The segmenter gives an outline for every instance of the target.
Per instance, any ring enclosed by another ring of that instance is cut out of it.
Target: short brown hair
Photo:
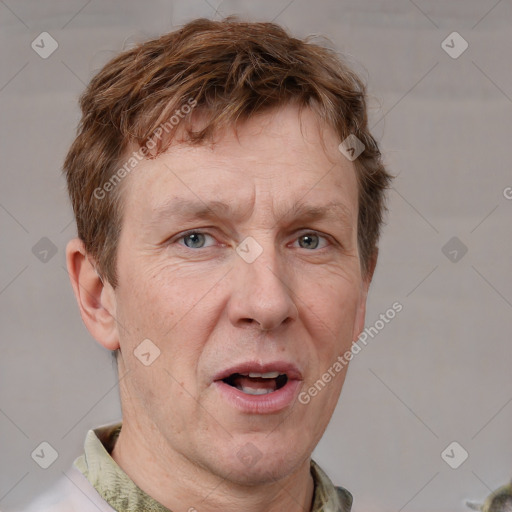
[[[65,160],[64,167],[80,239],[102,275],[115,287],[117,283],[116,252],[122,221],[122,198],[119,186],[99,199],[97,191],[113,178],[132,142],[143,148],[154,136],[155,130],[193,97],[197,110],[207,118],[200,130],[192,131],[189,123],[185,123],[188,142],[198,144],[213,137],[220,127],[233,125],[255,113],[296,102],[300,108],[309,107],[339,134],[340,142],[353,133],[364,145],[365,149],[354,162],[359,187],[358,242],[363,273],[367,272],[370,261],[376,249],[384,209],[384,193],[392,177],[385,170],[377,143],[369,132],[366,101],[366,89],[360,78],[330,48],[292,37],[278,25],[266,22],[248,23],[229,17],[220,21],[197,19],[174,31],[125,51],[106,64],[93,78],[80,99],[82,114],[77,135]],[[173,139],[171,135],[158,139],[153,157],[166,150]]]

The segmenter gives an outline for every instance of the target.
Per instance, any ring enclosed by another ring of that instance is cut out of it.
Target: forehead
[[[305,108],[300,117],[297,108],[290,106],[254,117],[239,126],[236,133],[232,130],[219,134],[213,144],[190,145],[185,143],[174,144],[156,159],[142,161],[123,184],[126,213],[135,212],[140,217],[149,217],[156,222],[174,215],[193,214],[200,218],[215,215],[241,219],[252,210],[256,203],[277,218],[295,214],[313,218],[333,214],[348,221],[353,221],[357,206],[357,182],[354,165],[342,155],[338,148],[340,142],[336,133],[329,127],[321,124],[313,111]]]

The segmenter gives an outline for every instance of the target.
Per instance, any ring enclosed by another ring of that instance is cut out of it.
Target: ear
[[[68,271],[75,296],[77,300],[82,319],[90,333],[101,345],[110,350],[115,350],[119,348],[119,338],[116,319],[116,299],[114,290],[110,284],[97,273],[94,262],[87,256],[83,242],[77,238],[68,243],[66,249],[66,259]]]
[[[376,267],[378,256],[378,248],[375,248],[368,262],[366,274],[362,277],[361,292],[360,299],[355,320],[352,340],[356,342],[364,328],[366,312],[366,305],[368,292],[373,275]]]

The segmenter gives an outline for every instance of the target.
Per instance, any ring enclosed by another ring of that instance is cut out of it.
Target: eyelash
[[[178,242],[193,234],[201,234],[211,236],[212,238],[216,238],[214,236],[206,231],[197,230],[197,229],[195,230],[191,230],[181,234],[178,238],[174,239],[174,242]],[[328,236],[321,234],[315,231],[305,231],[295,238],[297,239],[303,236],[312,235],[318,236],[321,239],[323,239],[328,242],[328,245],[332,245],[330,241]],[[211,247],[202,247],[195,249],[188,247],[183,244],[178,244],[187,249],[194,250],[207,249]],[[311,251],[317,252],[328,247],[325,247],[321,247],[318,249],[316,248]],[[173,241],[170,241],[169,244],[173,243]]]

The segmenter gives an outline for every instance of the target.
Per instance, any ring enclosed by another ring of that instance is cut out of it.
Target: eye
[[[175,241],[179,241],[183,240],[184,244],[180,244],[189,248],[193,248],[195,249],[204,247],[205,237],[209,237],[213,239],[213,237],[209,234],[197,231],[191,231],[186,233]]]
[[[318,249],[320,239],[326,241],[326,237],[321,236],[318,234],[313,232],[309,232],[303,234],[298,237],[299,244],[301,248],[310,249]],[[319,248],[325,247],[329,244],[325,242],[325,246]]]
[[[185,233],[175,240],[177,242],[181,245],[191,249],[198,249],[211,247],[215,244],[205,245],[206,239],[208,237],[215,241],[213,236],[207,233],[195,230],[196,231],[190,231]],[[321,249],[329,245],[326,237],[314,232],[306,232],[296,238],[301,248],[310,250]],[[323,245],[321,245],[321,240],[324,240]]]

